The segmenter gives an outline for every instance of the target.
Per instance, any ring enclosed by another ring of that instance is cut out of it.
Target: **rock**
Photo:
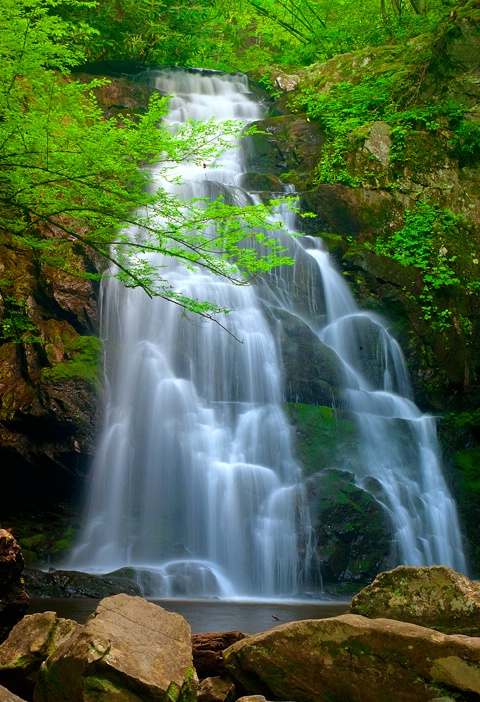
[[[231,679],[216,676],[206,678],[200,682],[198,697],[198,702],[232,702],[235,698],[235,685]]]
[[[21,580],[21,576],[24,565],[24,561],[20,547],[10,532],[4,529],[0,529],[0,642],[4,641],[11,629],[24,615],[28,608],[29,598]]]
[[[12,692],[0,685],[0,702],[25,702],[25,700],[12,693]]]
[[[300,621],[283,625],[269,631],[239,641],[224,652],[227,668],[249,693],[265,695],[269,699],[292,700],[299,702],[387,702],[431,702],[439,698],[453,698],[465,702],[477,699],[480,694],[480,638],[442,634],[436,631],[408,623],[385,619],[370,620],[358,615],[348,614],[328,619]]]
[[[357,614],[372,618],[383,617],[417,624],[451,634],[465,634],[469,636],[480,636],[480,584],[475,582],[445,566],[417,567],[399,566],[393,570],[379,574],[371,585],[365,588],[353,598],[350,613]]]
[[[100,601],[96,611],[81,629],[53,653],[41,667],[34,693],[34,702],[77,702],[94,699],[98,702],[132,702],[140,700],[144,702],[160,702],[167,693],[169,701],[193,702],[196,698],[197,679],[193,668],[190,627],[180,615],[167,612],[161,608],[140,598],[121,594]]]
[[[275,310],[275,317],[281,321],[281,344],[282,360],[286,375],[285,392],[285,398],[287,402],[321,405],[330,405],[333,397],[337,397],[343,382],[337,358],[332,350],[324,344],[318,338],[305,323],[296,316],[287,312]]]
[[[31,597],[47,597],[60,598],[82,597],[99,599],[117,594],[140,595],[141,589],[134,581],[126,577],[119,577],[112,575],[105,575],[99,576],[81,572],[60,570],[49,572],[45,572],[35,569],[26,569],[24,573],[25,587]]]
[[[246,635],[238,631],[229,631],[227,632],[200,633],[192,636],[193,658],[193,663],[199,678],[215,677],[227,674],[227,670],[224,663],[222,652],[234,643],[246,637]]]
[[[58,618],[55,612],[48,611],[43,613],[25,616],[12,630],[8,637],[0,647],[0,682],[16,693],[30,700],[40,666],[62,643],[68,639],[82,627],[72,620]]]
[[[320,561],[323,582],[326,584],[334,582],[369,583],[388,563],[391,547],[391,528],[384,510],[372,494],[354,484],[354,474],[344,471],[328,469],[309,478],[306,483],[312,521],[317,540],[316,550]]]

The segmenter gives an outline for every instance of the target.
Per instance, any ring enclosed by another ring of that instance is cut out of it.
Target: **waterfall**
[[[107,391],[105,421],[93,468],[81,539],[70,560],[70,567],[106,573],[127,566],[135,568],[147,595],[160,597],[183,596],[294,596],[304,587],[304,575],[308,569],[310,530],[300,469],[292,455],[291,430],[282,408],[282,379],[278,354],[278,342],[267,323],[253,287],[237,287],[202,271],[187,270],[171,261],[157,260],[158,265],[167,266],[169,282],[191,298],[207,299],[233,311],[221,320],[231,334],[215,324],[183,318],[180,310],[169,302],[148,298],[142,290],[128,290],[112,279],[105,285],[102,306],[102,325],[107,353]],[[162,93],[173,93],[167,122],[173,125],[186,119],[239,119],[249,122],[262,117],[262,107],[250,99],[245,77],[173,70],[151,71],[148,76]],[[237,201],[252,202],[235,184],[244,170],[240,149],[233,149],[212,168],[202,168],[188,162],[175,169],[183,184],[161,183],[181,196],[202,197],[213,194],[217,183],[235,187]]]
[[[326,323],[318,335],[339,357],[344,373],[347,401],[360,430],[362,452],[356,473],[358,484],[365,488],[368,478],[376,478],[382,489],[382,500],[392,523],[397,562],[414,566],[445,564],[464,573],[466,569],[456,508],[442,473],[440,455],[434,418],[420,412],[414,402],[404,359],[399,345],[389,333],[385,321],[377,315],[359,310],[344,280],[334,268],[327,252],[318,247],[318,242],[311,240],[308,252],[316,261],[321,273],[326,311]]]
[[[419,566],[443,564],[461,572],[467,571],[456,507],[443,475],[435,418],[421,412],[415,404],[403,354],[399,345],[389,332],[387,322],[376,314],[359,309],[343,277],[335,268],[321,238],[300,237],[290,243],[290,253],[301,267],[309,270],[308,276],[303,273],[302,287],[308,292],[306,303],[298,294],[297,271],[281,271],[270,277],[264,297],[270,304],[302,319],[326,346],[335,351],[344,381],[342,400],[357,425],[359,432],[359,455],[350,457],[349,470],[354,470],[357,485],[370,492],[373,486],[375,495],[386,511],[393,530],[392,563]],[[307,264],[306,256],[310,259],[313,269]]]
[[[367,490],[372,477],[381,487],[378,496],[394,525],[394,561],[415,565],[444,564],[466,571],[455,506],[442,475],[434,419],[421,413],[413,402],[402,353],[381,317],[359,310],[341,276],[333,267],[327,254],[312,238],[300,237],[286,242],[297,265],[270,273],[259,287],[235,287],[203,271],[188,270],[171,261],[157,260],[176,289],[189,297],[209,300],[232,310],[223,320],[231,335],[215,324],[184,319],[176,306],[110,280],[102,286],[102,334],[107,348],[105,418],[92,471],[82,533],[67,567],[102,573],[133,567],[147,597],[217,596],[223,598],[297,596],[310,588],[314,564],[311,528],[301,470],[292,452],[292,432],[282,408],[283,392],[278,326],[267,321],[272,309],[287,310],[303,321],[336,355],[344,377],[344,401],[359,425],[363,448],[355,461],[356,483]],[[164,93],[173,94],[167,121],[173,125],[188,118],[240,119],[248,123],[263,117],[262,107],[251,98],[244,76],[166,69],[147,73],[150,81]],[[161,183],[180,195],[206,197],[231,187],[241,205],[257,201],[259,196],[240,187],[245,168],[241,148],[220,158],[216,168],[201,168],[189,163],[176,167],[183,183]],[[292,231],[295,217],[286,210],[277,214]]]

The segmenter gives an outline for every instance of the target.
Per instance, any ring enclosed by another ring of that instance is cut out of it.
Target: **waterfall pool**
[[[237,630],[251,634],[260,632],[288,622],[309,619],[319,619],[337,616],[346,612],[350,605],[350,601],[302,601],[278,602],[239,601],[235,602],[198,600],[151,600],[165,609],[182,615],[190,625],[193,633]],[[83,598],[31,598],[30,603],[29,614],[47,611],[55,611],[60,616],[84,623],[89,615],[96,610],[99,600]]]

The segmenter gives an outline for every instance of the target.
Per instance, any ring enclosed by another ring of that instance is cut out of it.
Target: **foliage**
[[[278,224],[269,223],[271,208],[262,205],[240,208],[218,200],[210,204],[204,201],[184,202],[165,185],[154,183],[150,166],[162,153],[164,165],[161,177],[176,183],[175,164],[190,160],[198,165],[211,164],[237,137],[242,126],[236,122],[188,122],[173,133],[160,123],[167,110],[167,99],[153,95],[148,113],[135,122],[125,117],[105,121],[90,89],[102,83],[94,80],[87,88],[65,76],[71,63],[78,61],[78,52],[70,46],[71,25],[49,11],[55,8],[54,0],[5,0],[0,21],[0,54],[4,63],[0,81],[0,229],[9,245],[32,252],[39,265],[53,265],[79,275],[70,265],[72,247],[79,243],[114,265],[115,275],[129,287],[141,286],[150,296],[161,296],[191,311],[209,317],[223,310],[208,302],[193,300],[173,290],[161,273],[164,257],[174,257],[185,265],[202,267],[237,284],[243,284],[253,275],[287,261],[277,240]],[[80,12],[92,4],[74,0],[62,4]]]
[[[372,248],[376,253],[389,256],[404,266],[411,266],[419,270],[422,276],[423,290],[420,299],[425,320],[432,320],[432,325],[440,330],[450,325],[451,310],[440,310],[434,301],[434,292],[461,283],[453,267],[457,256],[449,256],[444,241],[450,232],[466,222],[464,218],[438,206],[419,200],[411,210],[407,210],[403,228],[386,238],[378,238]]]
[[[27,304],[25,299],[17,299],[10,295],[2,295],[2,299],[4,308],[3,317],[0,323],[0,341],[15,343],[32,343],[40,341],[40,339],[37,328],[27,314]]]
[[[450,142],[455,154],[459,160],[461,167],[465,166],[472,165],[480,159],[480,125],[462,118],[457,125],[453,137]]]
[[[201,52],[205,35],[203,28],[211,13],[212,5],[211,0],[196,0],[192,3],[181,3],[170,0],[122,0],[115,2],[111,0],[104,0],[81,5],[63,1],[58,10],[64,18],[78,26],[83,26],[83,31],[76,33],[75,39],[90,60],[116,59],[133,59],[152,64],[191,65],[190,60]]]

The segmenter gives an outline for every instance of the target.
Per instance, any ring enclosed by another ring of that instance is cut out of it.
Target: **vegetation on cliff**
[[[83,22],[67,21],[55,13],[57,4],[44,0],[5,1],[2,14],[0,54],[4,60],[0,77],[0,160],[3,168],[0,195],[0,228],[10,247],[30,251],[37,264],[61,268],[70,275],[80,275],[69,255],[80,244],[114,265],[110,272],[130,287],[141,286],[149,295],[163,297],[189,310],[209,317],[223,311],[208,301],[193,300],[173,289],[161,272],[162,264],[152,263],[152,255],[172,256],[188,266],[200,266],[241,285],[247,277],[280,264],[283,252],[273,232],[279,227],[268,222],[271,209],[262,205],[241,208],[218,199],[210,204],[204,201],[186,202],[158,182],[158,171],[154,179],[149,167],[162,153],[164,165],[163,178],[175,182],[174,164],[189,160],[207,167],[239,134],[240,126],[237,122],[201,123],[190,121],[173,131],[161,125],[167,109],[166,100],[153,93],[147,113],[134,119],[123,115],[105,120],[92,91],[104,82],[93,80],[87,85],[72,80],[67,71],[84,57],[73,39],[78,28],[86,39],[96,33]],[[93,4],[72,0],[61,6],[73,16],[86,10]],[[9,324],[4,323],[3,335],[21,318],[11,311]],[[8,299],[8,280],[0,280],[2,299]],[[253,227],[261,227],[265,233],[247,241]],[[83,277],[99,278],[96,270],[82,270]]]

